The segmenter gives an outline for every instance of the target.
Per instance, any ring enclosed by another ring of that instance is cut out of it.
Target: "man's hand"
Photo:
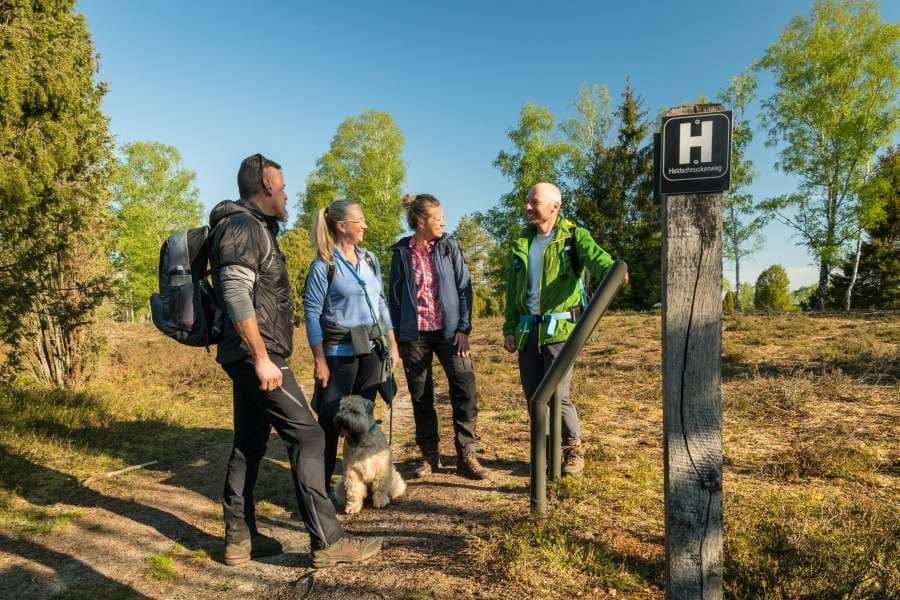
[[[453,342],[457,349],[457,355],[464,357],[470,357],[470,347],[468,339],[468,334],[459,332],[455,334]]]
[[[507,352],[512,353],[516,351],[516,340],[514,335],[507,335],[504,339],[504,348]]]
[[[314,378],[321,388],[326,388],[328,384],[330,376],[330,371],[324,356],[320,357],[316,357],[314,363]]]
[[[629,275],[627,271],[626,272],[624,276],[623,287],[628,285],[629,281]]]
[[[254,362],[255,372],[260,382],[260,389],[264,391],[273,391],[277,389],[281,386],[283,377],[282,372],[278,366],[276,366],[266,355],[261,357]]]

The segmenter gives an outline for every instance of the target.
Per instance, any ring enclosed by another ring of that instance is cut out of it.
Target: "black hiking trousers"
[[[454,431],[454,445],[458,455],[465,451],[473,451],[476,443],[477,401],[476,379],[471,358],[459,356],[457,347],[452,341],[445,338],[442,331],[420,331],[418,339],[407,343],[402,359],[412,403],[416,430],[416,442],[425,455],[438,451],[439,442],[438,419],[434,404],[433,356],[437,356],[447,376]]]
[[[298,508],[311,539],[311,550],[317,550],[336,542],[344,535],[333,506],[325,491],[324,462],[325,435],[307,404],[302,392],[284,358],[270,353],[270,360],[282,370],[283,380],[281,387],[273,391],[262,391],[252,363],[244,361],[222,365],[233,383],[234,427],[234,443],[227,467],[223,501],[226,542],[242,541],[257,534],[253,492],[257,479],[260,463],[265,454],[272,426],[286,445]]]

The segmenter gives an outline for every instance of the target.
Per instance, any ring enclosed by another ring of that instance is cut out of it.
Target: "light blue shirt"
[[[540,315],[541,313],[539,302],[541,279],[543,270],[543,262],[544,252],[555,235],[555,227],[548,234],[544,235],[536,233],[529,249],[529,258],[528,267],[529,283],[526,298],[526,306],[532,315]]]
[[[356,273],[365,285],[365,292],[352,271],[353,267],[343,258],[335,247],[335,273],[330,289],[327,282],[329,265],[319,256],[311,264],[304,294],[304,313],[308,342],[311,348],[324,342],[322,324],[343,326],[347,328],[374,325],[372,313],[366,300],[367,294],[372,306],[388,330],[393,329],[380,277],[380,266],[375,256],[370,254],[376,267],[374,272],[365,258],[366,250],[356,249],[357,260]],[[350,342],[324,345],[325,356],[353,356],[353,348]]]

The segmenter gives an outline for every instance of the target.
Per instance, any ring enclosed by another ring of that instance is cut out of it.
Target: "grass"
[[[147,564],[146,577],[164,582],[174,582],[177,576],[175,569],[175,560],[172,554],[166,552],[149,555],[146,560]]]
[[[895,314],[790,315],[731,315],[723,322],[723,412],[726,596],[776,599],[799,597],[887,598],[900,596],[900,513],[895,496],[900,486],[900,447],[895,430],[900,411],[900,318]],[[662,598],[665,581],[659,314],[610,314],[602,318],[597,339],[588,343],[578,360],[571,390],[581,417],[588,462],[585,476],[551,485],[548,519],[531,519],[521,472],[528,455],[527,417],[514,356],[503,351],[499,338],[500,319],[477,320],[472,340],[478,378],[481,446],[520,474],[500,482],[489,499],[495,515],[490,526],[467,532],[468,569],[516,597],[607,596]],[[109,331],[110,343],[97,377],[83,390],[56,392],[22,384],[0,387],[0,529],[27,537],[56,534],[94,505],[96,485],[82,486],[84,478],[150,460],[161,461],[154,469],[197,456],[199,449],[231,441],[230,383],[206,353],[177,346],[147,326],[112,325]],[[147,577],[153,581],[176,582],[178,563],[185,560],[182,576],[210,557],[206,551],[175,548],[147,556]],[[262,481],[257,489],[261,517],[293,502],[288,487],[276,488]],[[127,598],[131,588],[121,587],[83,596],[81,587],[66,591],[59,598]],[[308,365],[298,351],[294,372],[306,387],[311,380]],[[394,431],[396,446],[415,445],[410,432]],[[304,348],[303,332],[297,330],[297,348]],[[232,591],[227,581],[217,590]],[[281,468],[265,461],[263,469]],[[115,485],[129,485],[126,476]]]
[[[55,509],[49,509],[41,507],[28,507],[6,513],[5,523],[1,520],[0,525],[10,529],[21,535],[27,536],[31,535],[44,536],[64,531],[69,525],[72,520],[82,516],[84,512],[77,510]]]
[[[900,318],[889,314],[807,316],[809,315],[734,315],[723,322],[723,400],[725,464],[725,592],[729,597],[778,598],[811,597],[887,598],[900,596],[899,511],[896,502],[900,445],[896,440],[896,424],[900,411]],[[575,371],[573,392],[589,454],[585,476],[551,485],[548,518],[536,521],[527,515],[527,504],[511,504],[476,541],[475,564],[511,586],[512,594],[552,597],[594,590],[617,590],[629,597],[662,597],[664,588],[664,530],[658,316],[613,314],[601,321],[599,340],[586,345]],[[520,423],[500,418],[520,396],[515,382],[498,371],[480,389],[479,406],[498,411],[492,418],[503,436],[511,437]],[[492,363],[509,368],[498,355]]]

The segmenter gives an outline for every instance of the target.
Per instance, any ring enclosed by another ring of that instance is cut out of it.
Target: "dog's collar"
[[[370,426],[367,432],[367,433],[371,433],[379,426],[384,422],[381,419],[373,421],[373,422]]]

